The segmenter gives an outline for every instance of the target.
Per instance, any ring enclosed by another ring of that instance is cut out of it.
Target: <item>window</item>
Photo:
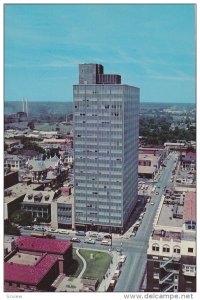
[[[168,245],[164,245],[163,248],[163,252],[168,252],[169,254],[170,250],[170,247]]]
[[[154,272],[153,275],[154,280],[155,279],[159,279],[159,272]]]
[[[180,247],[179,246],[175,246],[173,250],[174,253],[180,253]]]
[[[188,253],[193,253],[193,248],[188,248]]]
[[[152,247],[152,251],[159,251],[159,245],[157,244],[153,244]]]

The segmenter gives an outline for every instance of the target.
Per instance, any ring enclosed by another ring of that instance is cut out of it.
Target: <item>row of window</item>
[[[153,244],[152,247],[152,251],[158,252],[159,250],[160,252],[160,248],[158,244]],[[163,252],[168,253],[170,252],[170,247],[167,245],[163,245],[162,250]],[[174,246],[173,251],[175,253],[180,253],[180,247],[178,246]]]
[[[162,250],[163,252],[168,253],[170,252],[170,246],[168,245],[163,245]],[[155,251],[156,252],[160,251],[160,248],[158,244],[153,244],[152,247],[152,251]],[[178,246],[174,246],[173,249],[173,253],[180,253],[180,247]],[[193,251],[194,249],[190,247],[188,249],[188,253],[193,253]]]

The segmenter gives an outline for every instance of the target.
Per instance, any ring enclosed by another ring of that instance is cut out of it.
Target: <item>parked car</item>
[[[131,232],[130,237],[132,237],[136,236],[136,231],[132,231],[132,234]]]
[[[83,231],[78,231],[74,234],[76,234],[76,236],[86,236],[86,233]]]
[[[80,243],[81,241],[81,240],[75,237],[73,237],[73,239],[72,237],[70,241],[75,242],[76,242]]]
[[[35,227],[34,230],[36,231],[40,231],[45,232],[47,230],[43,227]]]
[[[24,226],[23,229],[28,230],[33,230],[34,229],[33,226]]]
[[[98,233],[92,232],[88,235],[90,235],[90,237],[96,237],[94,238],[98,237]]]
[[[141,220],[139,220],[134,224],[138,226],[141,224]]]
[[[112,238],[111,234],[105,234],[104,237],[105,238],[111,239]]]
[[[96,241],[102,241],[104,239],[102,237],[98,236],[97,238],[96,236]]]
[[[48,232],[52,232],[55,233],[59,231],[56,229],[50,228],[49,227]]]
[[[68,235],[69,233],[67,230],[63,229],[58,229],[57,232],[61,234],[65,234]]]
[[[126,260],[127,256],[125,255],[121,255],[120,258],[119,262],[122,263],[124,263]]]

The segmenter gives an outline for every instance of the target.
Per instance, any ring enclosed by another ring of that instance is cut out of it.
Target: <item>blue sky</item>
[[[78,83],[78,63],[103,63],[105,73],[115,73],[122,75],[122,83],[133,85],[141,88],[141,101],[166,102],[195,102],[195,6],[182,4],[133,5],[83,5],[79,4],[75,5],[10,5],[4,5],[4,40],[5,100],[19,100],[26,96],[31,101],[72,101],[72,85]]]

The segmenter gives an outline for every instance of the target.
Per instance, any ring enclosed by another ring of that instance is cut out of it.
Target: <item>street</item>
[[[166,166],[162,170],[157,182],[153,184],[156,186],[156,191],[157,193],[151,194],[151,201],[146,204],[146,211],[144,217],[135,237],[132,237],[128,239],[122,236],[118,236],[118,237],[113,234],[112,246],[112,250],[111,250],[109,246],[101,245],[101,242],[99,241],[94,244],[83,243],[86,237],[82,236],[77,236],[81,241],[80,243],[74,243],[74,247],[92,249],[98,250],[116,251],[116,247],[122,249],[122,254],[127,255],[127,259],[122,268],[122,272],[118,280],[114,291],[119,292],[138,292],[139,290],[146,266],[148,244],[149,238],[151,234],[153,221],[163,193],[165,187],[171,186],[170,180],[172,172],[175,167],[175,161],[177,161],[177,154],[173,152],[165,162]],[[63,240],[69,240],[76,235],[74,231],[70,231],[69,235],[58,233],[51,233],[56,236],[56,239]],[[33,232],[38,233],[38,231],[33,231],[21,229],[21,235],[29,235]],[[120,253],[117,255],[121,255]]]
[[[150,201],[156,204],[152,205],[148,202],[146,206],[147,208],[146,213],[144,217],[141,225],[135,237],[134,237],[129,240],[123,240],[123,254],[127,254],[127,259],[120,277],[115,288],[115,292],[138,292],[140,288],[141,283],[144,273],[146,265],[148,243],[152,228],[153,221],[162,195],[164,187],[169,185],[171,174],[174,167],[174,162],[178,155],[174,154],[166,161],[166,167],[162,171],[160,178],[156,184],[155,182],[155,186],[160,188],[155,189],[160,193],[157,195],[152,195],[152,200]],[[115,241],[113,244],[115,245]]]

